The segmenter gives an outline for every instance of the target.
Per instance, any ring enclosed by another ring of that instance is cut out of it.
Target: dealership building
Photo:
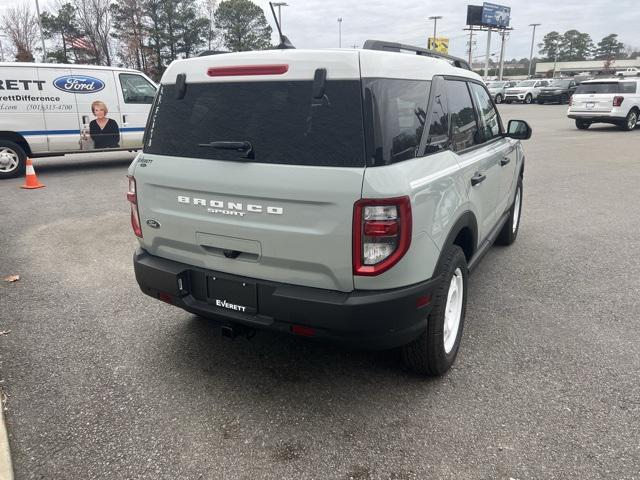
[[[594,60],[590,61],[556,62],[555,67],[556,74],[564,74],[569,75],[587,72],[591,75],[606,71],[605,60]],[[609,66],[609,70],[617,71],[632,67],[640,68],[640,58],[625,60],[614,60]],[[544,76],[548,73],[554,71],[554,62],[537,62],[535,71],[536,75]]]

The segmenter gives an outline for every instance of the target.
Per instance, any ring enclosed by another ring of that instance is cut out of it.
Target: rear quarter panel
[[[383,198],[409,195],[411,199],[412,217],[412,238],[409,250],[397,265],[380,275],[373,277],[356,276],[354,282],[356,289],[376,290],[400,287],[417,283],[432,277],[442,248],[452,227],[464,212],[470,209],[464,180],[455,154],[450,150],[384,167],[366,168],[362,194],[363,198]]]

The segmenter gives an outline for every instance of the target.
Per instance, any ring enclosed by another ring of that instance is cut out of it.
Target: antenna
[[[269,3],[278,31],[280,40],[280,44],[275,48],[280,49],[296,49],[286,36],[282,34],[281,28],[277,17],[276,16],[272,1]]]

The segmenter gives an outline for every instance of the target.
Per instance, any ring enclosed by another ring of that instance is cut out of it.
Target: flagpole
[[[35,0],[37,16],[37,18],[40,34],[42,45],[42,49],[43,53],[42,62],[46,63],[47,54],[46,52],[45,43],[44,39],[40,13],[39,4],[38,0]]]

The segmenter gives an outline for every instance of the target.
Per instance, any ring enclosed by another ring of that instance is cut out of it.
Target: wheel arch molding
[[[4,140],[13,142],[17,144],[22,147],[27,155],[31,156],[32,152],[29,144],[25,137],[18,133],[13,131],[4,131],[0,130],[0,141]]]
[[[444,254],[448,246],[456,244],[461,247],[468,262],[472,257],[476,251],[478,246],[478,227],[477,220],[473,212],[468,210],[463,212],[453,225],[449,232],[443,245],[434,271],[434,276],[441,275],[444,261]]]

